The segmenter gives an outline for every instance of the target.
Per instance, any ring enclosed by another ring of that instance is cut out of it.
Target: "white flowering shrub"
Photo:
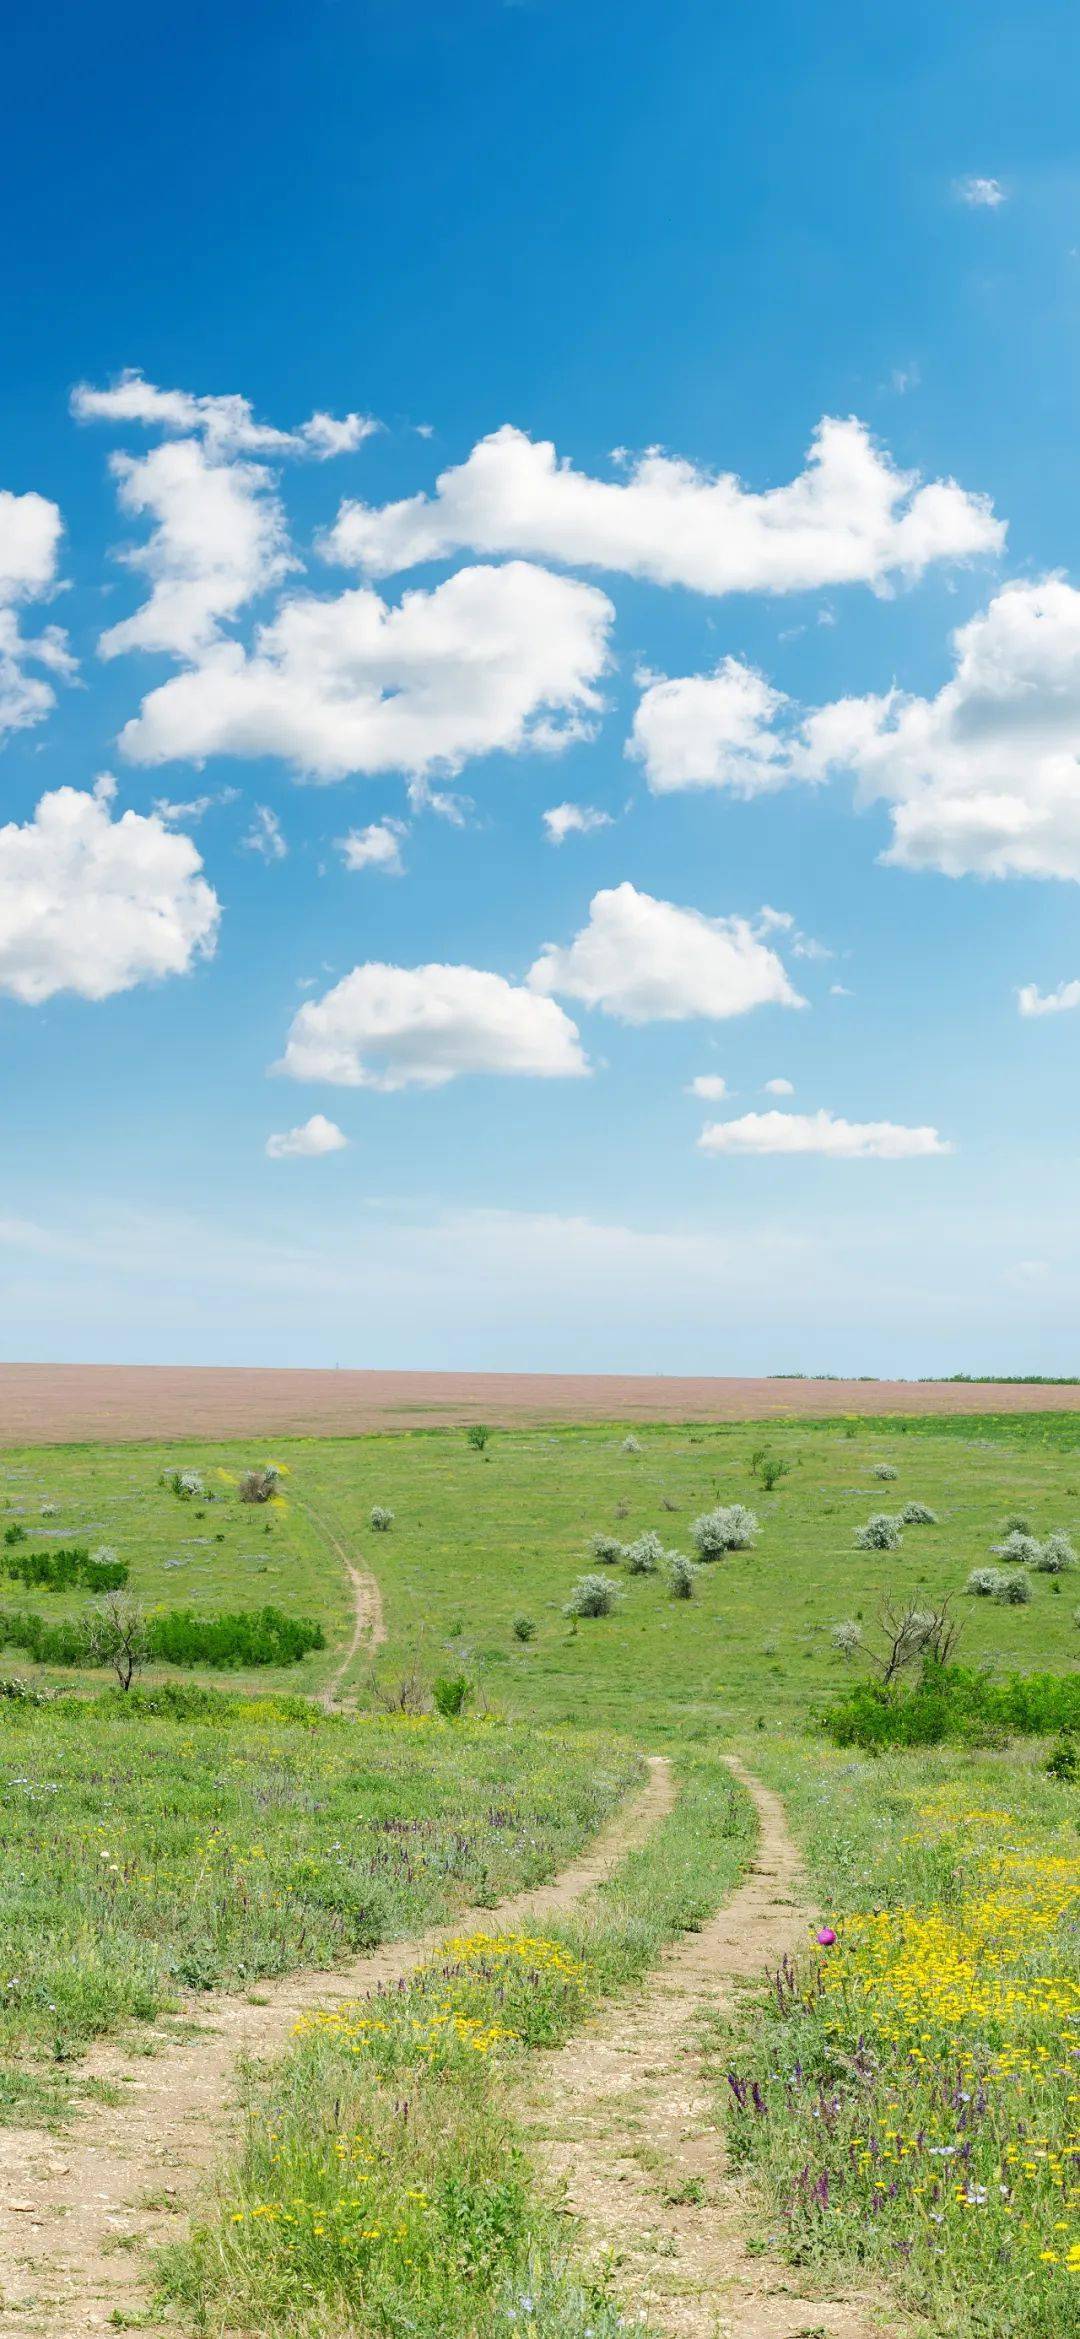
[[[928,1505],[914,1499],[905,1504],[899,1515],[901,1523],[905,1525],[926,1525],[938,1523],[938,1516]]]
[[[51,1518],[59,1516],[60,1508],[58,1503],[52,1500],[46,1500],[40,1504],[40,1518]]]
[[[1011,1580],[1002,1570],[987,1566],[977,1566],[971,1570],[968,1576],[965,1588],[967,1594],[978,1597],[997,1597],[1002,1588]]]
[[[626,1547],[617,1537],[598,1531],[591,1539],[589,1546],[590,1557],[605,1565],[619,1565],[626,1556]]]
[[[1003,1576],[1001,1584],[994,1596],[997,1601],[1003,1604],[1028,1604],[1033,1596],[1030,1581],[1026,1574],[1009,1574]]]
[[[750,1509],[739,1503],[720,1506],[692,1521],[690,1534],[700,1559],[707,1562],[717,1559],[727,1552],[751,1547],[759,1529],[757,1517]]]
[[[637,1455],[641,1453],[643,1449],[640,1441],[631,1433],[626,1436],[622,1442],[621,1451],[625,1454]]]
[[[853,1620],[844,1620],[833,1626],[831,1633],[831,1644],[836,1651],[847,1659],[851,1659],[861,1646],[863,1637],[861,1626]]]
[[[1015,1526],[1009,1532],[1001,1545],[994,1547],[998,1555],[1011,1564],[1030,1566],[1037,1562],[1041,1549],[1038,1537]]]
[[[898,1469],[890,1463],[882,1462],[872,1466],[870,1475],[880,1481],[893,1481],[897,1479],[899,1474]]]
[[[634,1575],[654,1574],[659,1570],[664,1554],[661,1539],[655,1531],[647,1530],[625,1548],[625,1564],[628,1573]]]
[[[162,1483],[170,1488],[179,1499],[202,1499],[207,1491],[201,1473],[193,1468],[174,1469],[164,1474]]]
[[[859,1549],[890,1550],[898,1549],[902,1545],[901,1523],[898,1517],[888,1514],[876,1514],[854,1530],[854,1544]]]
[[[610,1578],[596,1573],[586,1573],[575,1583],[563,1612],[570,1618],[588,1618],[603,1617],[612,1613],[622,1599],[621,1589]]]
[[[369,1524],[373,1531],[383,1533],[388,1532],[394,1523],[395,1513],[391,1508],[377,1504],[372,1506],[369,1516]]]
[[[688,1600],[696,1595],[699,1570],[690,1558],[676,1551],[669,1551],[666,1556],[665,1565],[669,1591],[672,1598]]]
[[[1056,1575],[1066,1572],[1077,1565],[1077,1553],[1067,1533],[1062,1530],[1054,1530],[1043,1542],[1032,1564],[1038,1571]]]

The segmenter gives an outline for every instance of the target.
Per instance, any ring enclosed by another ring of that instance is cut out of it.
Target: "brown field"
[[[22,1364],[0,1364],[0,1445],[278,1435],[340,1435],[458,1425],[480,1420],[499,1427],[525,1422],[727,1420],[846,1414],[1017,1412],[1080,1410],[1080,1384],[1057,1385],[609,1375],[460,1373]]]

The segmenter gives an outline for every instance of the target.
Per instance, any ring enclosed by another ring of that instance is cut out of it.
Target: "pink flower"
[[[836,1931],[826,1924],[818,1929],[815,1937],[818,1944],[824,1948],[833,1946],[837,1939]]]

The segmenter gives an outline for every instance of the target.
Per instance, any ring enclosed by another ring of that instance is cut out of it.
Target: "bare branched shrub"
[[[238,1489],[239,1499],[247,1504],[260,1505],[269,1502],[276,1492],[280,1473],[274,1465],[268,1464],[263,1466],[248,1469],[241,1476]]]
[[[146,1660],[149,1649],[149,1636],[146,1616],[140,1602],[123,1592],[117,1591],[107,1596],[100,1607],[90,1611],[86,1620],[87,1651],[95,1662],[112,1667],[123,1690],[129,1690],[134,1675]]]
[[[885,1601],[876,1620],[883,1644],[879,1650],[865,1645],[864,1654],[877,1669],[886,1687],[919,1658],[943,1666],[949,1662],[959,1637],[960,1628],[952,1619],[949,1602],[946,1598],[937,1608],[922,1608],[910,1603],[901,1608]]]

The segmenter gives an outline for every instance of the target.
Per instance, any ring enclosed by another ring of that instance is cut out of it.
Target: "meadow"
[[[1080,1420],[1044,1415],[517,1429],[471,1439],[459,1429],[324,1440],[28,1449],[0,1457],[0,1556],[103,1549],[151,1618],[181,1608],[205,1621],[267,1605],[320,1631],[324,1643],[285,1665],[221,1671],[149,1661],[126,1697],[85,1665],[0,1660],[52,1702],[0,1697],[0,1786],[9,1856],[0,1897],[0,2028],[7,2118],[60,2117],[87,2039],[155,2019],[184,1991],[236,1987],[452,1917],[556,1868],[627,1792],[643,1751],[668,1750],[681,1783],[675,1813],[578,1920],[504,1936],[496,1925],[423,1968],[392,2007],[312,2025],[271,2073],[249,2078],[244,2133],[161,2275],[172,2313],[190,2330],[513,2335],[527,2297],[531,2328],[555,2339],[622,2329],[618,2285],[597,2288],[531,2159],[513,2107],[521,2064],[648,1970],[664,1941],[717,1906],[753,1849],[753,1816],[721,1763],[729,1747],[782,1795],[830,1935],[707,2040],[718,2118],[754,2181],[760,2246],[820,2272],[869,2278],[930,2333],[1057,2339],[1080,2303],[1079,1795],[1069,1737],[1053,1740],[1009,1680],[1046,1674],[1068,1720],[1080,1653],[1080,1571],[1001,1558],[1009,1533],[1080,1540]],[[871,1754],[828,1742],[824,1716],[873,1673],[886,1609],[948,1614],[968,1681],[968,1744]],[[719,1505],[748,1505],[758,1523],[746,1546],[698,1567],[676,1598],[669,1553],[696,1561],[694,1522]],[[0,1604],[73,1624],[87,1609],[87,1583],[26,1569]],[[342,1558],[378,1578],[387,1639],[348,1654],[354,1599]],[[282,1475],[267,1506],[240,1501],[243,1472],[272,1460]],[[568,1614],[586,1573],[613,1589],[610,1614]],[[967,1581],[988,1566],[1027,1595],[976,1597]],[[914,1515],[878,1549],[856,1540],[868,1519]],[[171,1491],[174,1471],[195,1471],[201,1494]],[[349,1715],[317,1709],[330,1682]]]

